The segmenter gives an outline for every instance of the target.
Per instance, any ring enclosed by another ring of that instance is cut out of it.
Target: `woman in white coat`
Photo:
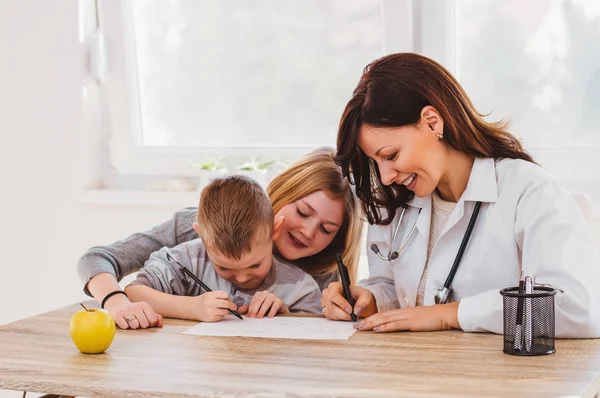
[[[504,123],[487,123],[475,109],[457,80],[438,63],[417,54],[404,53],[390,55],[375,61],[367,67],[344,112],[339,128],[337,161],[354,184],[370,224],[367,245],[370,276],[358,286],[350,287],[356,301],[354,312],[362,318],[355,328],[385,332],[402,330],[427,331],[451,329],[503,333],[502,288],[517,285],[522,271],[535,279],[536,285],[549,285],[559,290],[556,299],[556,336],[561,337],[600,337],[600,257],[592,242],[583,217],[572,197],[525,152],[517,138],[508,133]],[[323,313],[330,319],[350,320],[351,307],[343,297],[341,283],[334,282],[322,294]],[[457,266],[453,277],[451,270],[456,262]]]

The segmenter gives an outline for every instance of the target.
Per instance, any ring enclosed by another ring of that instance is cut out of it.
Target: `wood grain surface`
[[[112,345],[105,354],[87,355],[79,353],[69,337],[69,318],[79,308],[78,304],[0,327],[0,389],[84,396],[138,397],[378,397],[402,396],[406,397],[497,396],[525,397],[576,396],[595,397],[598,391],[600,368],[600,340],[557,340],[557,353],[542,357],[514,357],[502,353],[502,336],[487,334],[471,334],[458,331],[427,333],[395,333],[391,334],[357,333],[346,341],[311,341],[224,337],[206,337],[182,335],[194,322],[166,319],[164,328],[132,331],[118,330]]]

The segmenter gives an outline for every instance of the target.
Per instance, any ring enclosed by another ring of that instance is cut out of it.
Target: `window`
[[[332,144],[335,140],[340,112],[349,96],[349,88],[355,83],[363,64],[382,55],[379,1],[360,1],[356,2],[311,0],[300,2],[274,0],[254,2],[224,1],[215,2],[147,0],[131,1],[140,110],[142,144],[148,146],[206,147],[227,147],[233,145],[243,147],[312,147]]]
[[[600,108],[600,52],[597,47],[600,42],[600,3],[596,0],[530,0],[526,2],[515,0],[457,0],[456,4],[457,32],[457,76],[481,113],[491,113],[492,119],[507,115],[513,124],[512,130],[528,147],[561,149],[570,148],[575,149],[600,148],[600,126],[593,116]]]
[[[318,146],[335,146],[337,127],[344,105],[348,101],[365,65],[384,54],[385,29],[382,17],[383,2],[379,0],[322,0],[292,1],[266,0],[251,2],[225,0],[202,2],[191,0],[134,0],[126,2],[103,2],[101,23],[107,35],[109,66],[106,89],[112,141],[111,159],[113,166],[123,173],[144,174],[187,174],[189,164],[223,156],[240,162],[249,157],[258,156],[266,160],[283,159],[288,161]]]
[[[188,165],[224,156],[232,168],[251,158],[292,161],[315,146],[335,146],[336,129],[343,109],[365,65],[386,53],[416,51],[442,63],[458,78],[479,111],[490,120],[510,119],[512,132],[519,137],[536,159],[570,189],[600,195],[600,128],[594,116],[600,106],[600,52],[595,48],[600,40],[600,3],[596,0],[324,0],[291,1],[265,0],[249,2],[233,1],[160,0],[100,1],[99,24],[106,37],[107,76],[101,90],[111,140],[110,163],[120,174],[194,175],[198,172]]]

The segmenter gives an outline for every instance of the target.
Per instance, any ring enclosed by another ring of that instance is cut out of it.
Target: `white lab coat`
[[[503,301],[499,289],[517,285],[521,269],[535,278],[536,284],[547,284],[562,290],[556,297],[556,337],[600,337],[600,256],[592,242],[584,219],[574,200],[550,175],[537,165],[521,160],[508,159],[496,160],[488,158],[475,160],[466,190],[458,202],[433,249],[429,260],[424,297],[424,305],[433,305],[435,294],[444,284],[455,258],[477,201],[482,201],[480,212],[452,285],[453,292],[449,301],[459,301],[458,320],[463,331],[488,331],[501,334],[503,330]],[[374,294],[380,311],[415,306],[418,287],[426,262],[431,216],[431,197],[421,198],[415,197],[410,202],[392,250],[397,250],[416,221],[417,227],[411,239],[397,259],[391,262],[381,260],[369,247],[375,242],[383,255],[388,255],[391,237],[400,217],[400,208],[390,225],[369,225],[367,244],[370,277],[360,283]]]

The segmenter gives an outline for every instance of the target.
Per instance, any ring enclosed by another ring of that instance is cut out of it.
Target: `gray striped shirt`
[[[152,253],[164,247],[174,247],[182,243],[199,238],[192,225],[196,220],[197,208],[186,208],[175,213],[171,219],[151,228],[147,231],[135,233],[124,239],[108,245],[92,247],[79,259],[77,266],[79,276],[83,284],[85,293],[91,295],[87,289],[87,283],[95,276],[101,273],[111,273],[120,281],[123,277],[139,270]],[[338,273],[336,271],[320,276],[313,277],[322,291],[333,281],[338,281]]]
[[[171,249],[164,247],[150,256],[132,284],[145,285],[162,292],[175,295],[196,296],[205,293],[198,284],[182,271],[179,265],[172,261],[168,261],[166,256],[167,252],[182,265],[188,269],[204,283],[213,290],[222,290],[228,293],[231,300],[239,307],[249,303],[254,293],[266,290],[281,298],[291,312],[300,313],[321,313],[320,301],[321,295],[319,287],[313,278],[301,269],[293,265],[284,262],[274,256],[272,266],[263,283],[260,287],[252,291],[243,291],[228,281],[218,276],[201,240],[195,239],[183,243]]]

